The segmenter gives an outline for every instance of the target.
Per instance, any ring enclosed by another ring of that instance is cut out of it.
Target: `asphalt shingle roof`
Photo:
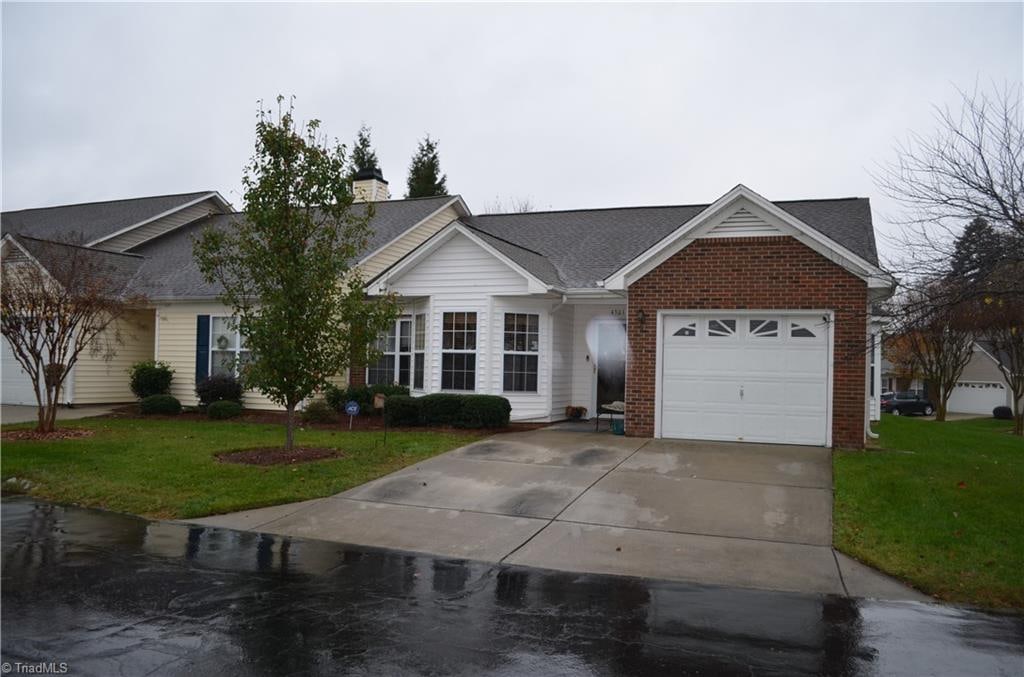
[[[0,213],[0,228],[5,233],[19,234],[40,239],[84,244],[112,234],[130,226],[186,204],[215,191],[200,191],[189,193],[47,207],[4,212]]]
[[[211,285],[205,282],[192,255],[192,242],[205,228],[230,229],[237,220],[244,216],[239,213],[208,216],[207,217],[138,246],[131,251],[147,258],[138,275],[139,290],[151,298],[201,298],[214,297],[222,291],[220,285]],[[452,196],[374,202],[374,214],[370,224],[372,235],[362,255],[375,251],[452,200]],[[367,203],[353,205],[353,210],[358,214],[365,214]]]
[[[65,284],[70,280],[81,282],[84,275],[91,279],[102,280],[109,292],[116,295],[136,292],[134,279],[145,262],[145,258],[137,255],[114,252],[11,234],[13,238],[60,283]]]
[[[595,287],[597,282],[609,276],[705,209],[708,205],[659,206],[467,216],[463,221],[473,229],[504,241],[509,248],[505,253],[544,281],[572,288]],[[777,202],[776,205],[872,263],[878,264],[869,204],[866,198]],[[546,266],[555,271],[554,275],[544,272]]]

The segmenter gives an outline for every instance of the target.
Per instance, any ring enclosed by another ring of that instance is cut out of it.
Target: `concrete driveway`
[[[627,575],[769,589],[917,600],[924,597],[831,549],[831,451],[812,447],[655,440],[551,429],[495,436],[436,457],[329,498],[201,519],[196,523],[428,553],[452,557],[582,572]]]
[[[24,405],[1,405],[0,410],[0,423],[9,424],[27,422],[33,422],[37,420],[37,407]],[[57,411],[57,420],[71,420],[103,415],[110,413],[115,405],[98,405],[96,406],[84,406],[72,408],[66,407],[60,407]]]

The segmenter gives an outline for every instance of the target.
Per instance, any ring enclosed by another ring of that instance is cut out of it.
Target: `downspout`
[[[871,399],[870,394],[874,379],[871,370],[871,363],[874,358],[875,348],[877,338],[870,330],[869,325],[869,334],[872,338],[870,348],[872,355],[865,360],[865,384],[867,385],[866,394],[867,395],[864,399],[864,427],[866,437],[871,440],[877,440],[879,435],[871,430]],[[876,369],[880,369],[881,365],[877,362]],[[875,396],[880,397],[881,393],[876,392]]]

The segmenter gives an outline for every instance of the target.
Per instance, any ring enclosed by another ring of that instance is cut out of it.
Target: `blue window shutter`
[[[197,384],[209,375],[210,323],[210,315],[197,315],[196,354],[196,382]]]

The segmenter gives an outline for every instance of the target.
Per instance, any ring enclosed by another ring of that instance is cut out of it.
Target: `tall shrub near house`
[[[366,344],[398,316],[397,300],[389,296],[367,298],[359,274],[350,267],[369,239],[368,215],[350,210],[353,200],[347,176],[345,147],[324,137],[318,120],[296,123],[291,105],[282,110],[283,97],[278,97],[278,114],[261,109],[256,128],[256,150],[243,175],[244,217],[230,230],[205,230],[193,250],[206,281],[222,285],[221,301],[232,308],[252,355],[242,374],[247,387],[256,389],[287,410],[286,449],[294,447],[295,409],[300,402],[328,386],[328,379],[348,365],[353,355],[365,355],[370,350]]]

